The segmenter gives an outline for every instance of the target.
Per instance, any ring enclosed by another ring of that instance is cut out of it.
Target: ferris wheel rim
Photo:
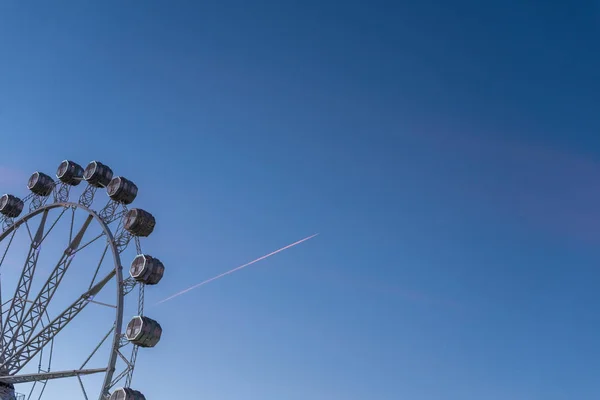
[[[112,387],[112,381],[116,368],[120,345],[119,344],[122,336],[124,308],[123,275],[123,269],[121,261],[120,252],[115,241],[114,235],[109,225],[100,217],[96,211],[80,203],[72,202],[59,201],[45,204],[14,220],[0,235],[0,243],[18,228],[25,223],[36,216],[50,210],[63,208],[65,209],[69,208],[81,210],[91,215],[100,226],[107,239],[107,244],[110,248],[112,253],[117,287],[116,315],[112,333],[113,339],[108,362],[103,383],[99,395],[99,399],[102,400],[107,397],[107,393]]]

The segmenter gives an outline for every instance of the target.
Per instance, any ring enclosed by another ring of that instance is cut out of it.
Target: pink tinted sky
[[[474,200],[490,211],[516,219],[539,229],[592,243],[600,242],[600,162],[583,154],[578,154],[569,149],[562,149],[508,138],[472,136],[465,134],[442,134],[428,137],[430,143],[441,155],[441,160],[434,163],[432,174],[438,174],[454,186],[448,190],[465,199]]]
[[[3,194],[8,191],[25,187],[28,179],[28,174],[20,170],[16,169],[6,166],[0,165],[0,190]]]

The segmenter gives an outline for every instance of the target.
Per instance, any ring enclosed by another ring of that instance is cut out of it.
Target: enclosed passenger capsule
[[[124,227],[127,231],[136,236],[145,237],[149,236],[153,231],[156,223],[155,219],[152,214],[144,210],[135,208],[130,210],[125,214],[125,218]]]
[[[146,400],[146,397],[140,392],[136,390],[129,388],[120,388],[116,389],[110,397],[109,400]]]
[[[49,176],[43,173],[39,172],[35,172],[30,178],[27,185],[28,189],[35,194],[45,197],[50,195],[54,187],[54,180]]]
[[[136,345],[147,348],[156,346],[156,344],[160,341],[162,333],[162,328],[158,322],[150,318],[143,316],[137,316],[132,318],[132,319],[127,326],[126,331],[126,336],[127,340]]]
[[[15,196],[8,194],[4,194],[0,199],[0,213],[10,218],[14,218],[18,217],[21,213],[23,209],[24,205],[23,201]]]
[[[91,185],[97,187],[106,187],[110,182],[113,176],[113,171],[107,166],[98,161],[91,161],[87,166],[84,171],[83,178]]]
[[[84,171],[83,167],[76,163],[68,160],[64,160],[58,167],[56,175],[59,180],[64,183],[73,186],[77,186],[83,179],[83,175]]]
[[[136,281],[151,285],[158,284],[163,277],[165,268],[163,263],[158,259],[148,255],[139,254],[135,257],[130,268],[130,274]]]
[[[107,187],[107,192],[110,198],[115,201],[120,203],[127,204],[131,204],[135,199],[137,195],[138,191],[138,187],[131,181],[125,178],[121,177],[116,177],[111,180]]]

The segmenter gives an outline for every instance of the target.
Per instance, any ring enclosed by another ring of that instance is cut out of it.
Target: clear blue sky
[[[15,184],[7,176],[40,169],[52,172],[65,157],[84,163],[97,158],[140,185],[139,205],[155,213],[160,224],[146,246],[168,266],[164,281],[148,292],[149,303],[318,231],[319,238],[146,312],[164,325],[164,338],[157,348],[142,353],[134,384],[151,399],[168,398],[286,400],[507,400],[588,400],[600,398],[599,294],[600,194],[600,6],[592,1],[269,1],[201,1],[1,1],[0,6],[0,163],[7,188]]]

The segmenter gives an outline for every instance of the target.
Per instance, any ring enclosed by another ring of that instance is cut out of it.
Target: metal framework
[[[131,277],[123,278],[121,255],[133,239],[137,255],[143,254],[139,238],[132,229],[126,229],[124,219],[129,201],[121,201],[114,195],[97,213],[92,208],[98,189],[105,186],[89,180],[75,202],[68,200],[78,182],[64,179],[53,183],[51,190],[44,192],[31,187],[32,193],[22,199],[21,208],[29,211],[24,216],[16,217],[8,211],[0,208],[0,244],[6,244],[5,250],[0,253],[0,326],[2,334],[0,340],[0,400],[27,399],[32,400],[34,388],[42,386],[37,399],[43,399],[44,389],[50,380],[74,378],[78,380],[82,391],[82,398],[88,400],[91,394],[86,391],[82,376],[97,374],[104,374],[103,384],[98,395],[99,400],[108,400],[118,387],[130,388],[139,348],[134,339],[130,340],[123,332],[124,307],[126,299],[132,297],[137,306],[137,316],[144,316],[145,280]],[[54,352],[54,340],[60,336],[61,331],[91,304],[112,308],[115,312],[113,324],[101,333],[99,342],[76,369],[53,371],[52,358],[57,356]],[[106,243],[98,264],[92,266],[94,273],[89,286],[82,290],[72,303],[61,312],[53,316],[49,315],[49,306],[76,256],[97,240]],[[43,244],[62,218],[70,218],[67,246],[37,293],[32,293],[32,283],[36,275]],[[1,277],[2,269],[16,233],[25,229],[31,241],[14,292],[8,292],[13,296],[2,304],[2,297],[7,294]],[[113,305],[95,300],[96,296],[114,280],[117,296]],[[105,344],[111,346],[107,365],[99,368],[87,366]],[[14,385],[33,383],[28,397],[14,393]],[[112,265],[108,273],[99,273],[108,254],[112,255]],[[93,237],[85,236],[91,225],[99,225],[101,233]],[[88,216],[80,227],[75,226],[75,216],[78,213]],[[33,365],[38,358],[37,373],[22,372],[26,366]],[[84,169],[69,161],[67,165],[78,167],[82,173]],[[30,226],[35,220],[39,220],[37,227]],[[83,175],[74,178],[83,180]],[[138,191],[136,186],[133,199]],[[109,181],[113,177],[110,170]],[[137,295],[132,294],[137,287]]]

